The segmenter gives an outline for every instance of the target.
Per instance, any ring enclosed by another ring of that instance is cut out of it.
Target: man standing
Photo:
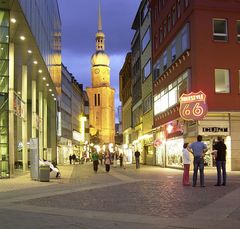
[[[137,150],[135,153],[136,167],[136,169],[140,168],[140,152]]]
[[[220,186],[221,184],[221,169],[222,171],[222,179],[223,177],[222,183],[223,181],[222,185],[225,186],[226,184],[226,150],[227,148],[223,141],[222,137],[219,136],[218,139],[218,141],[214,147],[214,150],[216,150],[216,158],[217,176],[217,184],[214,185],[216,186]]]
[[[193,154],[194,158],[194,166],[193,183],[193,187],[195,187],[196,186],[198,169],[200,170],[200,185],[201,187],[205,187],[204,182],[204,158],[205,154],[208,150],[206,144],[205,145],[202,141],[202,136],[200,135],[197,136],[197,141],[193,143],[188,146],[188,150]]]

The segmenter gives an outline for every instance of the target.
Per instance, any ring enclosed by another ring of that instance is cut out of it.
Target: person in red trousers
[[[183,179],[183,184],[184,186],[188,186],[190,185],[189,180],[189,172],[191,160],[190,159],[190,155],[188,149],[187,150],[188,143],[184,143],[182,153],[183,151],[183,162],[184,166]]]

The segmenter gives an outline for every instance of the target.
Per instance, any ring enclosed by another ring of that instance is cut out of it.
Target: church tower
[[[115,118],[114,95],[115,91],[110,85],[110,70],[109,63],[110,65],[110,60],[108,56],[105,52],[105,36],[102,30],[101,5],[99,0],[98,25],[98,30],[96,34],[96,50],[95,54],[91,57],[91,71],[92,87],[86,88],[89,99],[89,115],[90,135],[100,144],[107,144],[115,142],[114,135],[115,137]]]

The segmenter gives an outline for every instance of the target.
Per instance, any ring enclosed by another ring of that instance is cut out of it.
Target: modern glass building
[[[0,3],[0,178],[10,177],[17,170],[27,170],[29,166],[30,139],[36,138],[38,142],[39,156],[41,158],[56,161],[56,101],[58,89],[61,82],[61,24],[58,7],[57,0],[13,0],[5,1],[1,0]]]

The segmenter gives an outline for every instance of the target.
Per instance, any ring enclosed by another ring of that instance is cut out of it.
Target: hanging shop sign
[[[200,91],[196,93],[194,92],[192,92],[188,94],[183,94],[180,98],[180,107],[179,112],[181,117],[185,120],[195,120],[193,121],[201,120],[204,118],[208,111],[206,100],[206,95],[201,91]]]

